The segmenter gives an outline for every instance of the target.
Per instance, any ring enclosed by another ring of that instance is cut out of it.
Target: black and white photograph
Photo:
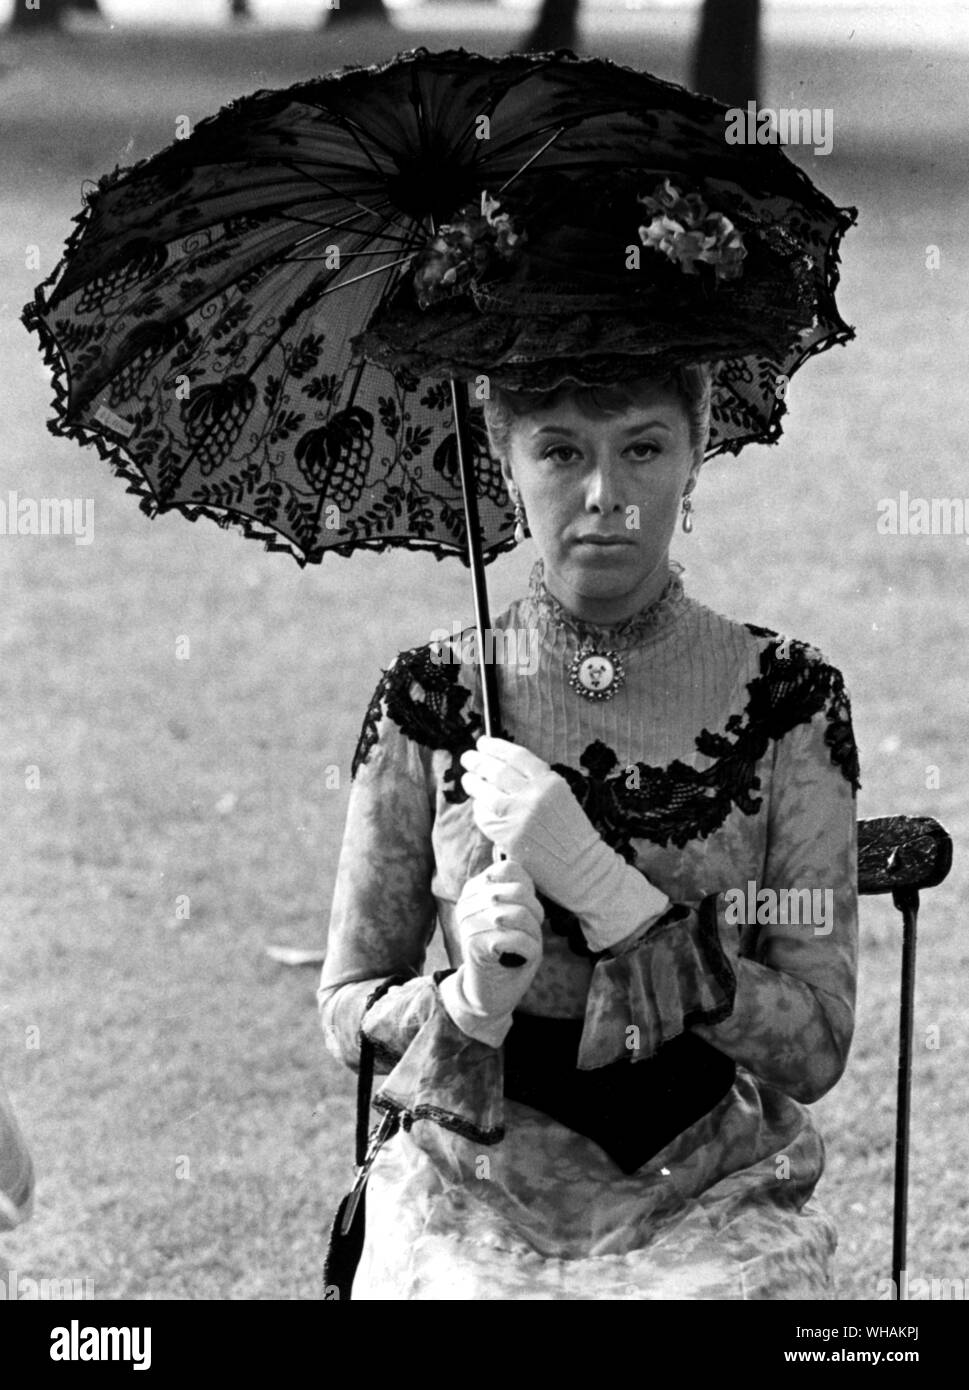
[[[234,1354],[299,1302],[773,1302],[746,1325],[724,1308],[698,1341],[749,1336],[775,1374],[798,1362],[944,1365],[955,1303],[969,1298],[967,871],[969,678],[969,5],[953,0],[0,0],[0,459],[2,927],[0,931],[0,1294],[6,1331],[38,1367],[69,1361],[176,1376],[203,1367],[177,1329],[231,1304]],[[691,1310],[657,1312],[687,1357]]]

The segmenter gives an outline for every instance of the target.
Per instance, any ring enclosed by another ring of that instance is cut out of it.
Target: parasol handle
[[[511,968],[518,967],[526,963],[525,957],[513,952],[504,952],[499,955],[499,964]],[[497,845],[493,845],[493,862],[497,863],[507,858],[504,852]]]

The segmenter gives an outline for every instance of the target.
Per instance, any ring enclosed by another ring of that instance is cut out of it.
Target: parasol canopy
[[[513,544],[514,516],[482,422],[481,399],[493,384],[545,386],[564,380],[595,382],[698,357],[716,363],[710,453],[778,437],[787,381],[806,356],[853,335],[835,309],[837,245],[854,212],[837,208],[778,147],[727,145],[723,106],[642,72],[569,53],[495,56],[416,49],[382,65],[350,68],[279,91],[262,91],[235,101],[150,159],[107,175],[88,194],[61,262],[23,311],[56,374],[53,432],[96,445],[152,515],[176,509],[191,519],[206,515],[308,562],[396,544],[459,557],[474,569]],[[744,242],[742,274],[732,274],[725,222]],[[702,249],[708,233],[726,257],[716,266]]]

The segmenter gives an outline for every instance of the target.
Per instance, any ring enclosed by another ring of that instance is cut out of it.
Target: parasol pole
[[[499,702],[495,663],[487,660],[486,634],[490,634],[493,642],[481,543],[481,533],[477,502],[477,484],[473,469],[473,455],[469,427],[469,406],[467,382],[451,377],[450,383],[463,501],[465,514],[468,561],[471,573],[478,651],[478,663],[481,679],[483,720],[486,735],[497,737],[500,723]],[[516,953],[504,952],[499,957],[500,964],[508,968],[515,968],[525,964],[525,958]],[[495,862],[504,858],[503,852],[494,845],[493,857]]]
[[[486,638],[491,626],[481,542],[481,532],[477,501],[477,483],[473,469],[473,451],[469,427],[470,409],[466,382],[449,377],[466,529],[467,558],[471,573],[479,668],[481,679],[483,719],[485,734],[496,737],[500,722],[498,687],[494,664],[486,660]],[[429,218],[431,236],[437,236],[437,217],[432,213]]]
[[[468,562],[471,574],[478,652],[478,664],[481,677],[483,718],[485,734],[496,737],[500,722],[498,687],[494,661],[487,660],[488,647],[486,639],[493,644],[481,541],[481,532],[477,501],[477,483],[473,468],[473,450],[470,437],[468,388],[466,381],[450,378],[453,412],[466,527]]]

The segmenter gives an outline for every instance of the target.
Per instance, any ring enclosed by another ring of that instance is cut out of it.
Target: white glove
[[[587,942],[593,951],[605,951],[631,935],[667,910],[671,900],[605,843],[579,805],[566,781],[529,750],[506,740],[480,736],[476,750],[463,753],[460,761],[467,770],[461,779],[463,788],[472,799],[475,823],[485,835],[526,869],[541,892],[578,916]]]
[[[439,992],[447,1013],[463,1032],[494,1047],[500,1046],[512,1024],[512,1012],[530,986],[542,959],[542,923],[545,916],[536,896],[531,878],[513,859],[495,863],[466,882],[455,907],[462,953],[462,965],[440,983]],[[524,963],[516,966],[501,965],[499,957],[506,952],[524,958]]]

